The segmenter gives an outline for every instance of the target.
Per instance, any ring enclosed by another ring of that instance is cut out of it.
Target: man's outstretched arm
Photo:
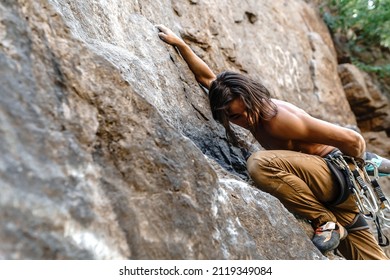
[[[160,31],[158,35],[165,42],[176,47],[187,64],[191,70],[194,74],[197,81],[203,86],[209,89],[211,84],[216,78],[216,76],[211,70],[205,62],[196,55],[188,45],[168,28],[163,25],[158,25],[156,26]]]

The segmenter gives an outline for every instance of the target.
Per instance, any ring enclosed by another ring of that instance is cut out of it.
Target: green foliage
[[[352,31],[355,34],[347,34],[351,37],[350,40],[359,41],[363,40],[367,41],[371,44],[379,44],[390,49],[390,0],[327,0],[331,13],[326,13],[324,17],[327,23],[332,30],[338,30],[342,32],[349,33]]]
[[[376,74],[381,78],[389,77],[390,75],[390,64],[383,65],[377,66],[379,65],[369,65],[360,61],[355,58],[352,58],[352,62],[361,69],[367,72],[371,72]]]
[[[343,34],[348,40],[347,46],[351,51],[351,53],[358,53],[377,47],[381,49],[385,49],[390,50],[390,0],[326,0],[326,5],[322,9],[323,18],[331,30],[335,33]],[[372,71],[382,75],[390,72],[390,65],[378,66],[371,66],[364,63],[356,57],[352,57],[352,61],[360,67],[367,71]]]

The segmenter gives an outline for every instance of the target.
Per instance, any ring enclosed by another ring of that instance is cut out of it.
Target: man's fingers
[[[163,41],[167,41],[165,40],[166,38],[166,33],[165,35],[166,27],[163,25],[159,24],[155,26],[160,32],[158,34],[159,38],[163,40]]]
[[[160,38],[161,39],[165,41],[166,37],[166,34],[162,32],[159,32],[158,35]]]
[[[167,27],[166,27],[163,25],[160,24],[155,26],[161,31],[165,33],[167,32]]]
[[[158,34],[159,38],[165,42],[169,44],[173,44],[171,43],[174,42],[176,36],[174,34],[170,29],[161,24],[157,24],[159,25],[154,26],[159,29],[160,32]]]

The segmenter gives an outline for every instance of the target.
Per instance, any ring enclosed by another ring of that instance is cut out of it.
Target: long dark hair
[[[230,140],[237,141],[235,134],[231,128],[228,115],[229,103],[239,97],[245,104],[249,123],[250,125],[249,130],[254,133],[261,119],[265,120],[269,120],[277,114],[277,106],[272,102],[270,93],[265,86],[247,76],[237,73],[229,71],[225,71],[217,75],[217,78],[211,84],[209,91],[209,97],[210,105],[213,117],[225,127],[227,134]]]

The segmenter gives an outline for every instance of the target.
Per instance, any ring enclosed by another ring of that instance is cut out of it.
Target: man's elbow
[[[366,144],[364,139],[361,134],[355,133],[355,138],[353,146],[354,151],[352,156],[361,158],[361,156],[362,158],[366,149]]]

